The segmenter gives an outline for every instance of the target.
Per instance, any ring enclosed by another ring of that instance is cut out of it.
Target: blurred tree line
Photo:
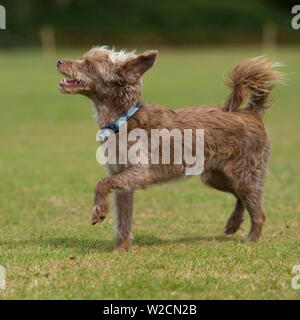
[[[277,0],[225,0],[221,1],[203,0],[108,0],[6,0],[0,0],[0,4],[4,5],[6,9],[6,17],[7,30],[0,30],[0,46],[27,46],[38,45],[40,41],[41,28],[46,25],[51,27],[55,32],[55,39],[57,46],[77,46],[103,43],[110,44],[144,45],[149,44],[172,45],[191,45],[233,43],[260,43],[263,36],[263,30],[266,25],[271,25],[276,34],[276,41],[283,43],[300,42],[300,31],[292,30],[291,25],[293,1]]]

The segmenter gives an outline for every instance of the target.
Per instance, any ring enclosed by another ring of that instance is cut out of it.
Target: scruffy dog
[[[236,204],[224,230],[227,235],[234,234],[242,224],[244,209],[248,210],[251,220],[251,229],[247,238],[248,241],[256,241],[260,236],[265,219],[265,214],[262,207],[262,196],[269,154],[271,147],[265,131],[262,119],[265,110],[272,105],[266,100],[274,86],[281,78],[281,73],[272,69],[280,65],[260,57],[243,60],[234,67],[225,83],[232,91],[222,107],[212,106],[204,106],[172,110],[156,104],[145,103],[141,101],[142,75],[153,66],[158,55],[157,51],[148,51],[139,55],[122,51],[116,52],[105,47],[97,47],[92,49],[79,60],[58,60],[57,65],[58,71],[72,80],[62,80],[59,85],[60,91],[64,93],[81,94],[91,99],[97,112],[97,119],[100,129],[112,123],[131,108],[141,103],[139,108],[127,121],[127,132],[135,128],[144,129],[150,135],[151,129],[180,129],[204,129],[204,170],[200,176],[205,184],[219,190],[232,193],[236,199]],[[185,175],[186,164],[183,159],[182,164],[163,164],[160,157],[159,164],[119,164],[107,164],[108,177],[101,179],[95,186],[94,206],[92,218],[92,224],[102,221],[109,212],[108,194],[115,190],[117,237],[116,250],[129,249],[131,241],[134,190],[143,189],[152,184],[165,182]],[[248,98],[247,107],[240,109],[241,105]],[[175,151],[171,148],[171,158]]]

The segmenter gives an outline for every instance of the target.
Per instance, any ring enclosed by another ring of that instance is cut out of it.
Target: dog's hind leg
[[[240,227],[240,226],[243,221],[243,216],[245,208],[241,200],[239,199],[238,198],[234,209],[234,210],[228,219],[227,222],[225,229],[225,233],[228,235],[236,233]]]
[[[129,249],[131,242],[131,233],[133,218],[133,206],[134,194],[133,192],[115,191],[116,218],[116,223],[117,239],[116,250],[120,250],[125,249],[126,251]]]
[[[228,235],[233,234],[238,231],[243,220],[243,216],[245,208],[241,200],[237,196],[234,187],[233,181],[226,175],[222,171],[216,170],[207,170],[201,177],[203,182],[209,186],[221,191],[226,192],[232,193],[237,199],[235,207],[232,213],[228,219],[225,229],[225,233]]]
[[[263,226],[266,218],[262,205],[263,192],[268,158],[268,150],[262,154],[259,161],[256,166],[249,169],[249,174],[240,179],[236,184],[237,188],[236,189],[237,195],[241,200],[244,206],[247,210],[250,216],[251,222],[251,228],[249,233],[247,237],[247,241],[256,241],[259,237],[262,231]],[[259,159],[258,155],[255,159]]]
[[[262,200],[262,197],[261,192],[254,191],[250,192],[246,191],[245,195],[241,195],[241,197],[243,204],[249,213],[251,221],[251,228],[249,233],[247,237],[247,241],[256,241],[259,237],[261,233],[266,217],[261,204]]]
[[[250,171],[250,174],[243,179],[239,179],[236,184],[236,192],[238,197],[241,201],[243,205],[248,212],[250,216],[251,222],[251,228],[249,233],[247,237],[247,241],[256,241],[259,237],[261,233],[266,217],[262,207],[262,199],[264,184],[264,182],[266,171],[264,164],[258,166]]]

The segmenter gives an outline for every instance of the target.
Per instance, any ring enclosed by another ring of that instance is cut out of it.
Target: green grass
[[[267,218],[262,238],[256,243],[243,243],[250,226],[248,215],[241,231],[233,237],[224,237],[223,231],[226,221],[234,206],[234,197],[204,187],[196,177],[187,181],[152,187],[145,191],[138,191],[135,198],[134,241],[130,253],[113,253],[114,238],[112,213],[104,222],[93,227],[89,223],[92,209],[93,187],[104,174],[104,168],[98,165],[95,158],[97,143],[94,138],[98,128],[92,118],[91,103],[83,97],[61,95],[56,86],[61,77],[56,72],[56,59],[43,59],[38,52],[0,52],[1,87],[0,121],[0,264],[6,267],[7,275],[7,288],[0,291],[0,298],[7,299],[253,299],[300,299],[300,292],[291,288],[292,267],[300,262],[300,199],[299,195],[300,125],[299,91],[300,69],[298,48],[284,48],[270,54],[286,63],[284,71],[290,73],[286,84],[275,90],[273,97],[277,106],[266,113],[265,122],[273,147],[265,193],[265,208]],[[144,77],[144,99],[174,108],[203,104],[220,104],[229,93],[221,81],[222,73],[240,59],[261,54],[261,50],[253,48],[212,49],[161,51],[155,68]],[[58,57],[78,57],[80,52],[61,52]]]

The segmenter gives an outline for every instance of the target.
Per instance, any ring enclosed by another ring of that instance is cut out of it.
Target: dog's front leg
[[[99,222],[103,221],[108,213],[109,209],[109,202],[107,198],[112,189],[112,185],[110,181],[109,182],[110,177],[102,179],[96,184],[94,192],[94,205],[92,217],[91,222],[94,225]]]
[[[122,192],[132,192],[137,189],[146,188],[147,185],[151,184],[151,177],[147,167],[142,165],[125,169],[125,170],[120,173],[102,179],[96,184],[95,189],[94,206],[92,218],[92,224],[103,221],[108,213],[109,209],[109,203],[107,198],[109,193],[114,190]]]
[[[131,233],[133,218],[133,206],[134,192],[115,191],[116,218],[116,223],[117,239],[116,250],[121,250],[123,249],[128,250],[130,246],[131,242]]]

